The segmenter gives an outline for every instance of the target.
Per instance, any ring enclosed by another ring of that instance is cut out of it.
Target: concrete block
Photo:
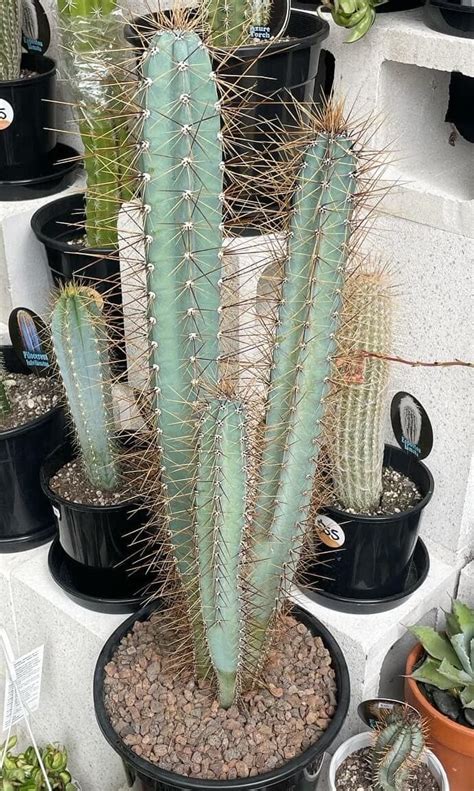
[[[376,694],[381,687],[381,675],[388,650],[394,650],[394,658],[383,677],[394,675],[393,667],[397,667],[397,673],[403,673],[404,661],[408,648],[403,643],[398,650],[396,643],[407,635],[406,628],[425,619],[430,611],[442,606],[449,609],[450,597],[455,589],[457,575],[456,570],[431,555],[431,568],[425,583],[413,595],[409,600],[392,610],[381,614],[363,615],[346,614],[333,611],[315,603],[296,588],[292,596],[297,603],[316,617],[329,628],[341,647],[348,665],[351,682],[351,702],[347,720],[334,746],[335,749],[345,738],[363,729],[356,711],[361,700]]]

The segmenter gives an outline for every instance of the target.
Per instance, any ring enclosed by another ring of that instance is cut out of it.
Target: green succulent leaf
[[[432,658],[440,660],[446,659],[456,667],[461,668],[460,660],[457,655],[450,642],[447,638],[430,627],[422,626],[410,627],[410,631],[419,641],[425,650]]]
[[[474,709],[474,683],[468,685],[462,690],[460,695],[460,699],[462,703],[465,708],[470,708]]]
[[[423,664],[412,673],[411,678],[419,682],[431,684],[441,690],[447,690],[452,688],[452,682],[439,672],[440,661],[429,658],[428,657]]]
[[[463,686],[470,683],[472,679],[472,675],[455,667],[444,658],[438,668],[439,673],[452,681],[452,686]]]
[[[459,626],[458,632],[462,632],[467,638],[469,641],[474,638],[474,609],[465,604],[459,600],[454,600],[452,604],[452,612]]]
[[[458,658],[462,668],[471,678],[474,678],[474,669],[471,663],[470,650],[471,646],[469,642],[466,645],[466,640],[463,634],[452,635],[450,639],[455,652]]]

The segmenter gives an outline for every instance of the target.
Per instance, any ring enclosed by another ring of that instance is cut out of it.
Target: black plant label
[[[24,48],[30,53],[39,54],[46,54],[51,40],[51,30],[48,18],[40,0],[22,0],[23,20],[22,40]]]
[[[415,397],[408,393],[401,391],[394,396],[391,405],[391,420],[393,432],[400,447],[420,460],[426,458],[432,450],[433,444],[433,432],[430,420],[425,409]]]
[[[393,699],[377,698],[363,701],[359,704],[357,711],[360,718],[364,723],[371,728],[375,728],[380,723],[384,721],[389,714],[402,714],[408,708],[416,717],[421,718],[417,710],[408,704]]]
[[[46,326],[42,319],[29,308],[19,307],[13,310],[9,318],[9,333],[14,350],[21,361],[27,367],[29,371],[37,375],[46,375],[51,367],[51,362],[48,350],[48,334]]]
[[[258,24],[258,20],[257,16],[250,28],[250,37],[253,39],[258,39],[263,42],[271,40],[285,33],[286,28],[288,24],[291,7],[291,0],[270,0],[261,0],[261,2],[255,2],[255,6],[262,6],[271,5],[269,17],[264,24]]]

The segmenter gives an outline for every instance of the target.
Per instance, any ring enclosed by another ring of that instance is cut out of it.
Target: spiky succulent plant
[[[381,271],[365,271],[361,268],[346,283],[344,295],[344,308],[339,337],[339,352],[338,367],[335,376],[341,379],[332,400],[332,428],[330,439],[331,468],[335,494],[340,505],[354,513],[369,513],[379,505],[382,489],[382,478],[384,451],[384,422],[387,406],[385,395],[387,386],[389,365],[382,355],[389,355],[391,347],[391,325],[392,303],[385,273]],[[382,356],[378,357],[364,356],[369,351]]]
[[[388,1],[386,0],[322,0],[322,6],[329,9],[335,23],[340,26],[350,30],[346,43],[352,43],[362,38],[368,32],[375,22],[376,18],[376,7]]]
[[[420,763],[425,746],[424,724],[416,711],[407,706],[400,706],[392,713],[388,714],[376,728],[374,742],[371,752],[372,768],[374,787],[379,791],[405,791],[414,766]]]
[[[16,737],[11,737],[7,745],[0,745],[0,755],[2,755],[6,746],[6,753],[3,765],[0,769],[0,785],[1,791],[43,791],[47,788],[45,779],[36,752],[32,746],[17,755],[12,752],[17,743]],[[67,768],[68,760],[67,750],[63,746],[50,744],[39,750],[42,762],[47,775],[52,791],[77,791],[77,786]]]
[[[11,406],[10,402],[5,385],[4,381],[6,376],[6,370],[3,355],[0,351],[0,418],[5,416],[11,412]]]
[[[120,477],[115,442],[115,423],[114,419],[109,358],[109,343],[101,296],[93,289],[72,283],[65,286],[56,298],[51,319],[51,334],[56,359],[74,425],[81,456],[86,474],[91,484],[104,491],[114,491],[119,487]]]
[[[22,5],[21,0],[2,0],[0,7],[0,81],[14,80],[20,77],[20,70],[22,47],[21,41],[22,33],[21,29],[22,15]]]
[[[272,0],[222,0],[206,0],[207,19],[212,32],[212,41],[215,46],[233,46],[245,43],[249,39],[251,27],[268,25],[271,12]]]
[[[351,218],[357,191],[357,159],[345,126],[333,121],[339,114],[329,111],[302,146],[298,183],[289,217],[289,248],[277,325],[257,484],[250,485],[250,460],[245,437],[248,426],[248,405],[238,399],[222,353],[221,306],[224,186],[222,108],[210,52],[192,29],[170,28],[157,32],[143,60],[143,157],[148,327],[155,431],[160,454],[162,494],[158,507],[164,511],[166,530],[186,600],[189,623],[193,631],[195,664],[200,675],[211,674],[216,678],[221,706],[230,707],[241,689],[256,679],[270,642],[273,621],[287,595],[301,553],[312,499],[312,485],[320,449],[351,229]]]
[[[421,626],[414,626],[409,629],[421,643],[427,656],[421,666],[414,670],[411,676],[414,680],[431,685],[442,691],[448,691],[459,699],[464,709],[474,710],[474,609],[458,600],[453,600],[451,613],[446,613],[446,628],[444,632],[438,632],[431,627]]]

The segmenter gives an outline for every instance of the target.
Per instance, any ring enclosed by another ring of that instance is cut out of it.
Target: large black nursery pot
[[[65,417],[62,408],[57,407],[46,414],[20,427],[4,431],[0,430],[0,553],[13,552],[30,549],[47,542],[55,535],[56,527],[53,512],[49,501],[42,491],[40,483],[40,469],[45,457],[63,440],[65,427]],[[20,365],[16,364],[10,347],[2,347],[7,369],[13,373],[29,373]]]
[[[72,279],[92,287],[106,297],[109,311],[109,324],[115,345],[112,351],[115,373],[125,370],[125,360],[124,331],[119,251],[112,248],[87,248],[79,244],[79,239],[84,235],[85,215],[85,193],[76,193],[58,199],[46,204],[36,211],[31,218],[31,227],[37,239],[44,245],[50,270],[56,285],[63,285]]]
[[[339,732],[346,718],[350,697],[350,682],[347,666],[340,647],[331,634],[317,619],[304,610],[295,606],[290,613],[310,629],[313,634],[320,636],[331,655],[332,665],[335,671],[337,688],[337,709],[328,727],[319,740],[305,751],[279,768],[254,777],[226,781],[198,779],[163,770],[140,757],[124,744],[111,725],[104,703],[104,689],[105,667],[111,660],[120,642],[132,629],[136,621],[145,621],[159,605],[152,603],[127,620],[114,632],[105,645],[99,657],[94,674],[94,702],[96,715],[99,726],[108,743],[122,759],[130,787],[136,782],[136,791],[269,791],[293,791],[303,779],[305,769],[316,763],[330,746]]]
[[[439,32],[457,37],[474,38],[474,7],[469,0],[426,0],[423,13],[424,22],[429,27]]]
[[[27,179],[42,175],[50,166],[51,156],[56,145],[56,107],[54,102],[56,85],[56,67],[54,61],[45,56],[36,54],[24,54],[22,60],[22,69],[30,71],[32,75],[9,81],[0,81],[0,180],[10,181]]]
[[[82,567],[83,573],[96,572],[99,579],[105,572],[112,572],[125,566],[130,557],[131,533],[143,526],[146,519],[146,512],[135,502],[128,502],[115,505],[93,505],[79,504],[65,499],[50,488],[50,480],[61,468],[75,457],[75,453],[70,444],[66,443],[56,448],[45,460],[41,470],[41,483],[44,493],[52,504],[57,522],[61,547],[70,559],[76,564]]]
[[[362,600],[389,597],[400,592],[405,585],[418,538],[422,513],[432,497],[434,486],[433,478],[427,467],[412,455],[395,446],[385,445],[384,464],[407,476],[419,489],[422,499],[408,511],[387,516],[374,516],[354,515],[338,508],[328,507],[323,513],[339,524],[344,534],[344,545],[331,551],[329,563],[324,566],[323,579],[318,580],[318,586],[327,592],[338,596]]]

